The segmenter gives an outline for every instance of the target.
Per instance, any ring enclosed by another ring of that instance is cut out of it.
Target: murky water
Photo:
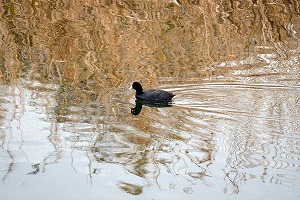
[[[1,199],[164,199],[300,199],[300,193],[300,40],[300,5],[297,0],[283,1],[185,1],[53,1],[1,1],[0,40],[0,185]],[[134,101],[134,91],[128,89],[133,81],[140,81],[145,88],[160,88],[177,94],[171,105],[144,105]]]

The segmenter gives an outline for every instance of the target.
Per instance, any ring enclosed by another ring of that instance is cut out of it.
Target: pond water
[[[109,1],[30,1],[1,1],[0,44],[0,187],[1,198],[8,200],[17,199],[92,199],[256,199],[300,199],[300,7],[298,0],[282,1],[169,1]],[[129,89],[133,81],[140,81],[145,89],[152,88],[162,89],[177,94],[168,106],[143,104],[135,101],[134,91]]]

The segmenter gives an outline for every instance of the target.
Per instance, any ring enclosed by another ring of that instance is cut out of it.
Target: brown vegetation
[[[285,49],[282,49],[282,44],[288,42],[292,38],[299,38],[300,22],[300,6],[297,0],[257,1],[252,0],[240,1],[194,0],[166,1],[140,1],[122,0],[80,1],[75,0],[59,1],[43,1],[5,0],[0,4],[1,14],[0,31],[1,36],[0,45],[0,82],[12,82],[17,78],[27,74],[31,78],[49,82],[49,76],[57,81],[73,85],[92,84],[109,87],[121,85],[128,79],[146,77],[149,82],[156,82],[158,77],[170,77],[174,78],[208,76],[225,72],[210,68],[210,63],[231,60],[240,59],[260,53],[257,46],[268,46],[283,57]]]

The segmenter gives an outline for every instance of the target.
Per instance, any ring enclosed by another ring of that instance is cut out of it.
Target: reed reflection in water
[[[110,198],[112,193],[119,199],[129,194],[147,198],[153,197],[153,193],[157,193],[156,198],[165,198],[175,194],[181,199],[188,194],[193,198],[203,195],[207,197],[227,198],[229,195],[238,194],[232,198],[246,199],[250,192],[257,192],[251,195],[259,198],[267,195],[277,200],[288,196],[292,199],[298,194],[299,176],[299,87],[293,86],[258,84],[244,84],[240,82],[223,82],[219,79],[205,82],[189,81],[185,83],[173,84],[161,89],[171,90],[177,94],[172,106],[163,108],[144,106],[139,115],[132,115],[130,108],[134,105],[133,94],[129,89],[125,95],[123,88],[119,88],[116,93],[122,98],[111,99],[111,110],[107,111],[100,98],[73,88],[54,84],[45,84],[35,81],[27,81],[23,79],[16,87],[2,85],[1,108],[2,117],[1,126],[1,155],[4,161],[1,166],[2,187],[5,197],[16,197],[26,190],[38,189],[38,192],[24,197],[37,198],[47,191],[55,192],[55,197],[63,197],[64,192],[70,192],[68,198],[77,198],[84,193],[92,200],[98,192],[109,191],[106,197]],[[119,100],[127,97],[131,98],[130,102]],[[18,188],[19,194],[13,193],[14,187]],[[88,195],[88,191],[94,193]],[[285,194],[286,190],[290,195]]]
[[[299,119],[300,92],[299,5],[297,0],[283,1],[185,1],[88,1],[83,3],[78,1],[4,1],[0,3],[2,13],[0,23],[0,95],[0,189],[1,197],[8,199],[197,199],[299,199],[300,132]],[[171,105],[150,105],[134,100],[134,92],[127,89],[133,81],[141,81],[146,88],[158,87],[176,94]]]

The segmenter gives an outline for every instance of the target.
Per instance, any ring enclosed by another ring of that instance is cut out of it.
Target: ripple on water
[[[299,169],[299,150],[298,146],[299,140],[299,98],[300,87],[274,84],[251,84],[212,82],[213,83],[189,84],[181,84],[176,86],[174,90],[179,94],[175,100],[174,105],[179,111],[181,107],[186,108],[190,111],[186,113],[186,121],[193,131],[193,135],[206,131],[212,133],[213,159],[217,161],[226,175],[228,181],[234,185],[240,185],[242,181],[258,178],[270,183],[296,186],[299,182],[299,176],[293,177],[290,175]],[[218,174],[215,167],[216,163],[212,162],[211,166],[208,168],[211,174]]]
[[[300,179],[296,173],[299,169],[299,147],[300,141],[299,134],[299,87],[295,86],[290,87],[276,84],[250,84],[219,82],[204,82],[173,85],[172,91],[177,94],[171,107],[161,108],[145,106],[140,114],[136,116],[130,114],[130,104],[109,104],[109,107],[98,99],[94,100],[86,99],[82,93],[73,89],[61,91],[54,86],[45,85],[38,83],[5,89],[6,94],[1,97],[1,115],[5,118],[2,122],[1,138],[3,142],[2,147],[9,150],[11,154],[4,153],[9,166],[12,160],[23,160],[28,155],[28,159],[32,166],[38,166],[46,168],[49,163],[61,163],[66,159],[61,156],[71,151],[71,170],[78,173],[89,173],[92,178],[108,177],[117,173],[114,185],[124,192],[131,194],[142,194],[146,189],[157,188],[168,188],[188,194],[197,193],[199,187],[212,188],[222,190],[226,189],[228,193],[237,193],[245,188],[244,184],[252,181],[261,186],[265,183],[287,186],[296,188]],[[3,164],[2,171],[9,171]],[[33,169],[27,172],[32,173]]]

